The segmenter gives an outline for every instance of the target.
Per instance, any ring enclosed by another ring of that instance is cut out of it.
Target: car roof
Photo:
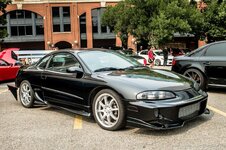
[[[82,48],[78,49],[63,49],[54,51],[48,54],[53,54],[57,53],[66,52],[76,53],[80,52],[95,51],[115,51],[113,50],[106,49],[100,48]]]
[[[152,50],[155,52],[162,52],[162,50]]]

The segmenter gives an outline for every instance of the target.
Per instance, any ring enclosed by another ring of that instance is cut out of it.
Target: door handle
[[[207,65],[211,65],[211,63],[209,62],[205,62],[202,64]]]

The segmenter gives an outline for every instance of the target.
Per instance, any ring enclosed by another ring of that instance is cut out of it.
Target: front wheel
[[[30,81],[25,80],[20,84],[19,91],[19,98],[22,105],[23,106],[27,108],[31,108],[33,106],[34,102],[34,92],[29,82]]]
[[[125,113],[124,106],[118,94],[113,91],[108,89],[104,89],[97,93],[97,94],[94,99],[92,107],[93,111],[93,114],[96,121],[101,128],[112,131],[117,130],[125,126]]]
[[[185,71],[183,75],[184,75],[189,78],[190,78],[198,83],[199,87],[204,90],[205,90],[206,86],[206,83],[205,78],[201,72],[199,70],[195,69],[189,69]]]

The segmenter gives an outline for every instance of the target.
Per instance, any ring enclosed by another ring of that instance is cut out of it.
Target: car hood
[[[125,88],[128,86],[139,89],[140,90],[163,90],[178,91],[191,88],[193,84],[193,82],[182,76],[178,74],[174,73],[170,71],[156,69],[142,68],[138,68],[140,69],[123,70],[108,72],[98,72],[96,77],[104,79],[107,83],[114,87],[120,86],[124,86]]]

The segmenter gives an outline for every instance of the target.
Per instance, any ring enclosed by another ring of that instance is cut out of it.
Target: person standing
[[[166,46],[165,46],[163,50],[163,54],[164,60],[163,66],[166,66],[167,65],[168,55],[168,50]]]
[[[152,47],[151,47],[148,52],[148,61],[150,65],[148,66],[151,68],[153,68],[154,64],[154,60],[155,58],[153,52],[153,50],[156,48]]]

